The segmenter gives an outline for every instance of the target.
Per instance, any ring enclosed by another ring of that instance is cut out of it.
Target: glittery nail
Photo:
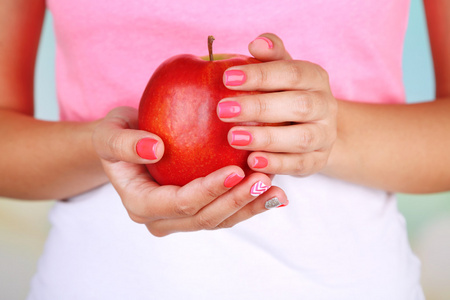
[[[283,205],[279,200],[277,197],[273,197],[265,202],[265,208],[267,209],[271,209],[279,207]]]

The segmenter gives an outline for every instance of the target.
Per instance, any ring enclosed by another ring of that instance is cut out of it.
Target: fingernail
[[[240,182],[241,182],[244,177],[245,176],[240,176],[240,175],[236,173],[232,173],[226,178],[224,182],[224,186],[228,188],[234,187],[236,185]]]
[[[272,49],[274,46],[273,42],[269,39],[265,37],[261,36],[262,37],[258,37],[252,42],[263,41],[268,45],[266,46],[270,49]]]
[[[221,118],[230,118],[235,117],[239,115],[241,111],[241,107],[239,103],[234,101],[226,101],[218,104],[218,116]]]
[[[156,152],[158,141],[154,139],[148,138],[144,138],[140,140],[139,140],[136,146],[136,151],[138,155],[142,158],[152,160],[157,159]]]
[[[225,85],[230,86],[239,86],[243,84],[246,80],[246,76],[244,72],[240,70],[228,70],[224,72],[225,80]]]
[[[287,205],[288,205],[289,201],[288,202],[287,198],[285,203],[283,203],[276,197],[274,197],[265,202],[265,208],[267,209],[271,209],[276,208],[283,207]]]
[[[252,167],[255,168],[264,168],[268,166],[268,160],[264,157],[255,157],[254,160]]]
[[[234,131],[230,134],[232,135],[231,144],[231,145],[238,146],[246,146],[250,144],[252,140],[252,136],[249,132],[245,131]]]
[[[251,188],[251,190],[250,192],[251,196],[256,196],[254,197],[261,195],[265,192],[271,187],[266,185],[261,181],[257,181]]]

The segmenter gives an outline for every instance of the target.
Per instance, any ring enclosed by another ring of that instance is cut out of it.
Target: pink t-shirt
[[[163,300],[183,299],[208,300],[246,299],[321,300],[424,300],[420,284],[420,263],[410,249],[404,219],[398,211],[394,195],[385,192],[356,185],[317,174],[306,178],[275,175],[274,183],[285,191],[290,201],[289,206],[260,214],[230,229],[175,234],[162,238],[152,237],[145,227],[131,221],[116,191],[108,184],[63,202],[57,202],[50,215],[52,228],[32,284],[28,300],[53,299],[76,300],[104,299]],[[293,58],[312,61],[321,65],[329,72],[333,93],[337,98],[376,103],[404,103],[401,68],[402,43],[407,21],[409,0],[234,0],[226,1],[204,0],[46,0],[53,15],[57,41],[57,79],[58,95],[62,120],[90,120],[102,117],[112,108],[121,105],[137,106],[149,78],[157,66],[168,57],[179,53],[206,54],[206,37],[211,34],[216,37],[215,48],[217,53],[247,53],[247,44],[261,33],[272,32],[280,35]]]
[[[280,36],[294,59],[308,60],[321,65],[329,72],[332,90],[336,98],[354,101],[377,103],[403,103],[405,98],[402,82],[402,44],[407,22],[409,0],[380,0],[376,1],[342,0],[338,1],[326,0],[307,1],[291,0],[263,1],[250,0],[212,1],[185,0],[177,1],[127,1],[123,0],[101,1],[82,0],[78,1],[58,0],[48,0],[49,9],[53,12],[57,43],[57,75],[58,97],[62,120],[90,120],[102,117],[112,108],[121,105],[137,106],[144,88],[153,71],[163,61],[173,55],[184,53],[207,55],[206,39],[208,35],[215,35],[215,52],[248,54],[247,45],[258,35],[265,32],[271,32]]]

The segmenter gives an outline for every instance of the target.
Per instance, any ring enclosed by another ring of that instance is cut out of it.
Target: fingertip
[[[235,172],[232,172],[231,174],[227,176],[224,182],[224,186],[227,188],[231,188],[235,186],[241,182],[244,178],[246,176]]]
[[[249,166],[253,169],[255,169],[260,170],[265,168],[268,167],[269,162],[267,158],[265,156],[261,155],[255,155],[251,157],[249,157],[248,162]]]
[[[230,129],[227,135],[227,138],[230,146],[236,148],[236,149],[240,149],[243,147],[249,146],[252,143],[253,139],[253,133],[246,129],[248,128],[232,127],[234,128]]]
[[[265,201],[264,206],[267,210],[284,207],[288,205],[289,204],[289,200],[285,197],[279,197],[275,196]]]
[[[264,49],[272,49],[274,48],[274,44],[270,38],[263,36],[258,36],[256,39],[251,42],[251,46],[255,48]]]
[[[156,137],[145,137],[138,140],[135,147],[136,153],[140,158],[146,160],[151,161],[151,163],[155,163],[161,159],[164,153],[164,144],[160,138]]]
[[[281,188],[276,186],[272,186],[269,191],[262,196],[258,201],[259,204],[256,204],[263,210],[268,210],[276,208],[280,208],[288,205],[289,201],[286,194]]]
[[[270,155],[265,152],[253,152],[248,156],[247,161],[247,163],[250,168],[254,171],[263,173],[270,177],[272,180],[274,175],[271,171],[270,159]]]
[[[268,180],[260,180],[255,183],[251,186],[250,192],[251,196],[256,197],[257,197],[263,194],[268,191],[271,187],[271,181],[269,177],[268,178],[267,176]]]
[[[226,121],[227,119],[234,118],[240,115],[242,109],[240,103],[236,101],[229,99],[222,99],[218,104],[216,108],[216,112],[218,117],[222,120]]]
[[[250,43],[248,47],[250,53],[257,59],[263,61],[270,61],[284,59],[291,59],[291,57],[285,48],[283,42],[277,35],[270,33],[266,33],[259,36]]]
[[[156,139],[148,138],[143,138],[138,141],[136,145],[136,151],[138,155],[142,158],[150,160],[156,160],[157,158],[156,149],[157,151],[158,142]]]
[[[247,79],[247,75],[246,74],[243,70],[237,69],[235,68],[237,67],[231,67],[224,71],[223,77],[223,81],[224,85],[228,88],[235,89],[239,89],[239,87],[245,83]]]

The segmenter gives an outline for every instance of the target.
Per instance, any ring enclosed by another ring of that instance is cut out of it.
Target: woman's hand
[[[156,236],[164,236],[175,232],[222,228],[230,227],[270,208],[281,206],[288,203],[286,196],[282,190],[276,187],[271,187],[271,180],[268,176],[261,173],[254,173],[244,179],[244,172],[238,166],[229,166],[221,169],[205,177],[197,179],[182,187],[169,185],[161,186],[154,181],[143,164],[156,163],[164,154],[164,145],[161,139],[157,136],[148,132],[137,130],[137,110],[127,107],[121,107],[113,110],[99,123],[93,135],[94,146],[102,162],[105,171],[121,198],[132,220],[138,223],[145,224],[150,232]]]
[[[224,72],[224,83],[229,89],[238,90],[268,92],[262,94],[222,99],[218,106],[217,113],[223,122],[245,122],[284,123],[289,125],[279,126],[237,126],[231,129],[228,135],[230,145],[238,149],[244,149],[254,151],[248,158],[248,164],[254,170],[272,174],[286,174],[304,176],[318,172],[326,165],[332,146],[336,138],[336,127],[337,101],[333,96],[330,89],[327,72],[318,65],[305,61],[292,60],[278,37],[272,34],[264,34],[256,39],[248,46],[252,55],[265,63],[233,67]]]

